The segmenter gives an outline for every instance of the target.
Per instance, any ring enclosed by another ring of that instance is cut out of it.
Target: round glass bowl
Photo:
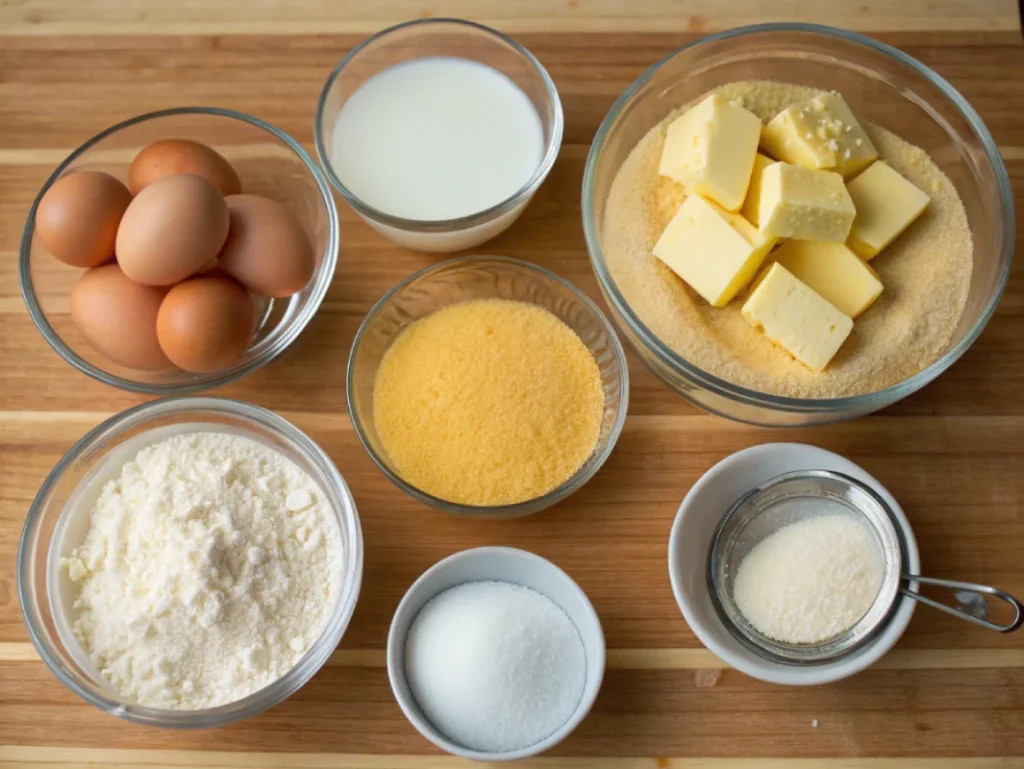
[[[56,168],[44,185],[29,212],[20,247],[19,265],[22,294],[32,319],[48,343],[72,366],[104,383],[130,391],[158,395],[179,395],[219,386],[246,375],[274,359],[292,343],[315,314],[331,282],[336,265],[338,248],[338,219],[331,191],[320,169],[305,150],[288,135],[262,120],[238,112],[204,107],[183,107],[145,114],[116,125],[89,139]],[[241,180],[244,192],[262,195],[282,203],[299,219],[313,244],[317,263],[313,278],[301,291],[286,299],[258,299],[259,324],[251,346],[232,368],[211,373],[198,374],[177,370],[162,372],[137,371],[113,363],[91,347],[71,321],[69,313],[70,290],[83,271],[60,262],[45,250],[35,234],[35,214],[40,199],[60,176],[71,170],[101,170],[126,182],[129,165],[137,152],[155,140],[171,138],[191,139],[212,146],[232,163]]]
[[[328,76],[318,102],[314,124],[314,133],[317,155],[332,185],[368,224],[390,240],[407,247],[428,252],[452,252],[471,248],[501,233],[515,221],[552,168],[560,148],[563,130],[563,113],[556,87],[543,66],[529,51],[510,38],[488,27],[464,20],[439,18],[410,21],[384,30],[370,37],[350,51]],[[536,110],[543,129],[544,150],[541,162],[531,178],[512,196],[487,209],[455,219],[427,221],[402,218],[377,209],[358,198],[337,175],[331,159],[335,123],[340,110],[353,93],[371,77],[395,64],[425,57],[454,57],[482,63],[508,77],[528,98]]]
[[[415,499],[448,513],[477,517],[505,518],[528,515],[553,505],[582,487],[607,460],[620,434],[628,408],[628,368],[622,348],[609,322],[592,301],[565,280],[535,265],[504,257],[479,256],[451,259],[413,274],[386,293],[367,314],[355,337],[347,368],[347,393],[349,410],[357,435],[375,463],[390,480]],[[593,355],[599,367],[604,394],[604,412],[598,441],[589,458],[570,479],[546,494],[517,504],[498,506],[474,506],[449,502],[431,495],[405,482],[388,456],[374,427],[373,394],[377,370],[386,351],[407,326],[441,308],[470,300],[498,298],[531,303],[545,308],[572,329]]]
[[[280,703],[307,682],[325,664],[347,628],[359,594],[362,572],[362,534],[354,501],[341,475],[323,450],[291,424],[267,410],[241,402],[215,398],[174,398],[151,402],[122,412],[89,432],[60,460],[43,484],[29,510],[19,546],[17,568],[18,596],[29,635],[43,661],[62,683],[81,698],[107,712],[135,723],[172,728],[210,728],[247,718]],[[183,431],[231,432],[253,439],[284,455],[309,475],[321,490],[338,522],[345,562],[339,599],[322,633],[294,667],[278,680],[241,700],[213,708],[191,711],[148,708],[123,699],[92,670],[82,649],[72,636],[68,621],[71,588],[62,584],[56,560],[72,547],[72,539],[84,533],[84,517],[100,486],[143,446]]]
[[[824,423],[852,418],[881,409],[922,388],[950,367],[974,342],[993,313],[1005,287],[1012,260],[1015,235],[1012,196],[1007,173],[991,135],[975,111],[953,87],[930,69],[898,50],[858,34],[816,25],[786,23],[749,26],[700,39],[652,66],[617,100],[599,129],[588,156],[583,183],[583,224],[592,264],[617,325],[645,364],[679,395],[707,411],[743,422],[779,426]],[[685,360],[653,334],[617,287],[603,253],[605,208],[610,187],[624,159],[643,136],[671,112],[717,86],[741,80],[772,80],[838,91],[851,99],[862,120],[877,123],[925,150],[954,183],[962,199],[974,239],[974,268],[964,315],[945,354],[913,377],[877,392],[839,399],[800,399],[775,396],[746,389],[708,374]]]

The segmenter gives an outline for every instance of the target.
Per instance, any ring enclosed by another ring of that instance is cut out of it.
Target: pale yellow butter
[[[842,96],[832,92],[824,93],[785,109],[769,122],[762,132],[761,145],[770,155],[779,160],[817,170],[833,170],[848,179],[868,166],[878,157],[877,150]]]
[[[848,183],[847,188],[856,209],[856,214],[847,244],[864,259],[871,259],[887,246],[923,213],[929,202],[929,196],[882,161],[878,161]]]
[[[668,127],[659,166],[659,174],[673,179],[683,185],[688,194],[698,194],[713,200],[727,210],[736,212],[742,206],[750,179],[762,127],[760,119],[750,111],[713,93],[671,123]]]
[[[841,176],[833,172],[812,170],[780,161],[764,168],[761,178],[761,192],[759,202],[759,229],[768,236],[843,243],[847,239],[855,216],[856,210]]]
[[[772,258],[779,264],[846,315],[855,318],[867,309],[882,293],[883,285],[874,270],[843,244],[814,241],[789,240],[772,253]]]
[[[755,160],[745,200],[741,210],[742,215],[756,227],[758,224],[762,174],[766,167],[777,161],[761,153],[756,153]]]
[[[821,373],[849,335],[853,327],[853,320],[846,315],[780,265],[774,262],[767,270],[741,309],[744,318],[755,327],[763,330],[768,339],[787,350],[794,357],[813,371]]]
[[[752,278],[775,242],[774,238],[767,238],[741,216],[727,211],[697,195],[689,195],[664,231],[653,249],[653,254],[714,307],[724,307]]]

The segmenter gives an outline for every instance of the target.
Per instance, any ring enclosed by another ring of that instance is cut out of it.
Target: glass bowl
[[[19,268],[22,294],[33,322],[53,349],[75,368],[102,382],[129,391],[158,395],[180,395],[226,384],[253,371],[279,356],[296,338],[315,314],[333,278],[338,253],[338,219],[333,197],[322,172],[302,146],[284,132],[257,118],[229,110],[203,107],[183,107],[145,114],[117,124],[88,140],[59,165],[43,185],[30,210],[20,245]],[[115,364],[90,346],[71,321],[69,313],[69,295],[82,270],[60,262],[48,253],[35,235],[35,215],[40,200],[58,178],[69,170],[100,169],[126,182],[128,168],[136,153],[154,140],[169,138],[192,139],[212,146],[232,163],[242,182],[243,191],[276,199],[298,217],[314,246],[317,264],[312,280],[298,293],[285,299],[258,299],[258,328],[249,349],[233,367],[221,371],[199,374],[176,370],[164,372],[139,371]]]
[[[505,257],[476,256],[452,259],[417,272],[395,286],[376,303],[362,323],[354,339],[347,370],[347,396],[350,415],[359,440],[386,477],[413,498],[445,512],[473,517],[504,518],[528,515],[555,504],[583,486],[600,469],[612,451],[622,429],[628,409],[628,369],[623,350],[609,322],[593,302],[565,280],[536,265]],[[604,412],[598,441],[590,456],[571,478],[547,494],[519,503],[499,506],[475,506],[450,502],[426,493],[403,480],[382,445],[374,425],[373,392],[378,367],[386,351],[408,325],[444,307],[473,299],[499,298],[532,303],[547,309],[575,332],[595,358],[600,371],[604,395]]]
[[[583,223],[591,262],[616,324],[644,363],[676,393],[708,412],[751,424],[778,426],[824,423],[853,418],[884,408],[925,386],[951,366],[977,338],[992,315],[1005,287],[1012,261],[1015,234],[1012,195],[1007,172],[989,131],[967,101],[941,77],[901,51],[855,33],[817,25],[786,23],[749,26],[706,37],[683,48],[649,68],[614,104],[595,137],[585,167],[582,197]],[[743,388],[706,373],[683,358],[655,336],[626,301],[609,270],[602,250],[604,215],[609,188],[621,164],[638,140],[670,112],[713,88],[736,80],[772,80],[835,90],[848,95],[861,118],[888,128],[926,151],[955,184],[962,199],[974,239],[973,275],[964,314],[946,352],[918,374],[877,392],[837,399],[804,399],[775,396]]]
[[[318,101],[314,123],[314,136],[317,155],[332,185],[368,224],[390,240],[407,247],[428,252],[451,252],[470,248],[494,237],[509,227],[520,215],[553,166],[561,145],[563,129],[563,112],[556,87],[541,63],[523,46],[500,32],[469,21],[439,18],[410,21],[388,28],[368,38],[349,52],[328,76]],[[430,56],[456,57],[482,63],[503,74],[516,84],[529,99],[538,113],[543,130],[544,153],[540,164],[530,179],[511,197],[485,210],[455,219],[427,221],[398,217],[377,209],[358,198],[337,175],[331,159],[335,121],[345,102],[370,78],[385,69],[402,62]]]
[[[215,398],[170,398],[141,405],[108,419],[79,440],[48,475],[29,509],[19,546],[17,568],[18,598],[31,640],[48,668],[71,691],[102,710],[135,723],[172,728],[208,728],[230,723],[259,713],[283,701],[307,682],[325,663],[344,634],[355,607],[361,585],[363,548],[360,525],[354,501],[341,475],[325,452],[293,425],[265,409],[238,401]],[[338,601],[321,635],[288,673],[264,688],[240,700],[212,708],[191,711],[150,708],[125,700],[84,664],[84,652],[70,634],[61,605],[66,597],[55,577],[54,561],[72,531],[72,516],[80,515],[90,490],[95,490],[107,475],[146,444],[186,429],[232,432],[251,438],[283,454],[311,477],[324,493],[338,522],[345,559],[343,581]]]

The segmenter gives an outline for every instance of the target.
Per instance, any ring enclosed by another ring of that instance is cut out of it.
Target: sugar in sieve
[[[1016,598],[997,588],[972,583],[925,577],[903,572],[907,557],[907,532],[884,499],[870,487],[845,474],[823,470],[789,472],[771,479],[746,492],[725,514],[713,537],[707,562],[707,578],[712,604],[725,626],[749,650],[766,659],[789,665],[813,665],[835,661],[862,647],[883,630],[902,601],[912,599],[972,623],[1003,633],[1017,630],[1024,621],[1024,608]],[[745,618],[735,603],[733,587],[740,564],[756,545],[784,527],[813,516],[840,512],[862,522],[873,536],[883,563],[882,585],[867,611],[850,627],[835,636],[814,644],[785,643],[762,634]],[[986,597],[1003,600],[1013,608],[1013,619],[1004,625],[989,620]],[[946,604],[918,593],[920,585],[938,586],[953,591],[955,604]]]

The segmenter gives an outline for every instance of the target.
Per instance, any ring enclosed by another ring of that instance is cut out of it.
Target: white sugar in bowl
[[[410,722],[428,740],[451,754],[479,761],[505,761],[535,756],[557,745],[583,721],[598,695],[605,667],[605,641],[598,617],[583,591],[564,571],[540,556],[513,548],[483,547],[454,554],[431,567],[409,589],[395,613],[388,638],[387,657],[389,679],[397,701]],[[434,688],[421,703],[414,692],[426,685]],[[479,713],[467,707],[469,702],[479,702]],[[446,669],[457,682],[444,681]],[[461,662],[475,669],[460,671]],[[487,606],[489,599],[502,606]],[[513,747],[496,749],[503,742]],[[446,629],[440,622],[452,622]]]

